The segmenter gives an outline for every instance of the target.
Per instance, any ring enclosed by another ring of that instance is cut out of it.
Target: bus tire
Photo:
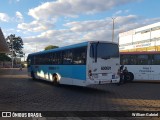
[[[53,84],[55,85],[59,85],[58,78],[58,76],[55,72],[53,75]]]
[[[130,81],[131,83],[134,79],[134,74],[132,72],[128,72],[130,76]]]
[[[128,82],[132,82],[134,78],[134,76],[132,72],[127,72],[124,77],[125,81]]]
[[[34,72],[32,70],[31,74],[32,80],[36,80]]]

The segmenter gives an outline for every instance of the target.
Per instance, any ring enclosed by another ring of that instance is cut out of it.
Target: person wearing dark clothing
[[[120,68],[120,72],[122,70],[123,72],[124,65],[121,65]]]
[[[127,78],[126,78],[128,71],[126,66],[124,70],[123,70],[124,82],[125,83]]]
[[[126,66],[124,70],[122,71],[126,73],[128,72],[127,67]]]
[[[22,71],[22,65],[20,63],[19,67],[19,71]]]
[[[124,84],[124,79],[125,81],[124,77],[124,75],[123,71],[124,73],[123,67],[124,69],[124,65],[121,65],[120,68],[120,80],[118,84],[119,85]],[[126,68],[126,67],[125,66],[125,68]]]

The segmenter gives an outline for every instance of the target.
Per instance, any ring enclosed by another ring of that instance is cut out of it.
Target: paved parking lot
[[[38,80],[34,81],[28,77],[26,69],[20,71],[17,69],[1,69],[0,72],[0,111],[160,111],[160,83],[128,83],[120,86],[114,85],[116,84],[99,85],[87,87],[80,87],[63,85],[59,86],[55,86],[51,83]],[[101,119],[109,119],[105,118],[101,117]],[[80,120],[83,118],[75,118]],[[49,120],[52,118],[46,118]],[[158,119],[157,117],[153,119]],[[69,119],[71,120],[71,118],[66,118]],[[60,119],[62,118],[57,118]]]

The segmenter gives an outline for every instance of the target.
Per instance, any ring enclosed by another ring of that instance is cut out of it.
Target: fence
[[[0,68],[11,68],[12,67],[12,63],[7,61],[0,61]]]

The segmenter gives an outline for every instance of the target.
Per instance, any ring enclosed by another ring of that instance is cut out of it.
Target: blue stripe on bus
[[[86,65],[37,65],[33,66],[32,70],[34,70],[34,72],[44,72],[44,74],[48,74],[59,73],[61,76],[62,77],[70,78],[75,79],[82,80],[86,80]]]

